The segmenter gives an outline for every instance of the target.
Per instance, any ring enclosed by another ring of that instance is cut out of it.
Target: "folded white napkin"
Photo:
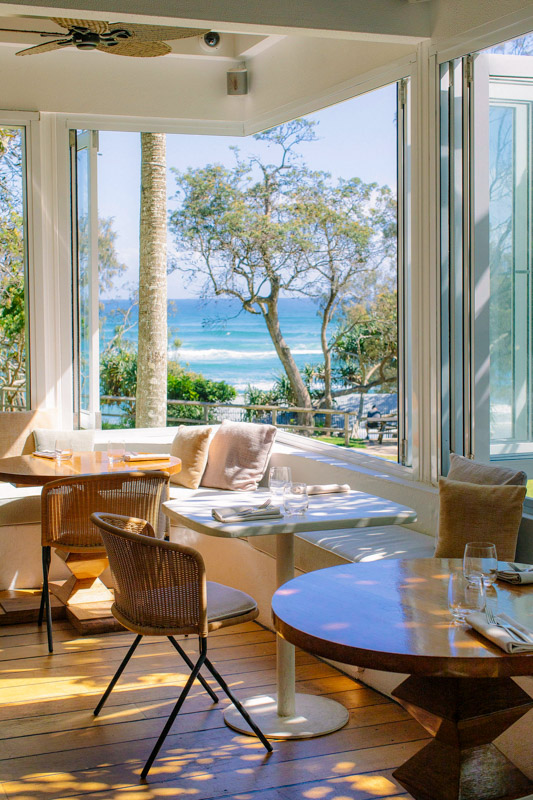
[[[322,485],[319,484],[315,485],[307,485],[307,495],[315,495],[333,493],[346,493],[350,491],[350,486],[346,484],[324,484]]]
[[[506,569],[498,570],[497,578],[513,584],[533,584],[533,567],[529,566],[521,569]]]
[[[469,625],[509,654],[533,652],[533,632],[515,620],[504,613],[497,614],[496,618],[516,629],[526,636],[529,643],[519,641],[510,633],[503,628],[496,625],[491,625],[487,620],[486,615],[482,612],[476,612],[466,616],[466,621]]]
[[[54,459],[56,458],[56,454],[55,450],[48,450],[42,449],[44,450],[37,450],[32,453],[33,456],[36,456],[46,458]]]
[[[276,519],[282,518],[283,515],[279,507],[274,506],[268,507],[240,506],[235,507],[228,507],[212,509],[212,517],[218,521],[227,523],[245,521],[247,520]]]
[[[160,453],[142,453],[130,452],[125,454],[124,460],[133,462],[136,461],[147,461],[166,460],[170,460],[170,454]]]

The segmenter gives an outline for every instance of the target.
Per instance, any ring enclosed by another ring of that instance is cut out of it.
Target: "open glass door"
[[[476,162],[474,187],[475,227],[475,354],[476,396],[476,458],[513,462],[512,466],[533,472],[533,225],[532,212],[533,190],[533,57],[483,54],[476,57],[474,63],[474,94],[475,98],[474,155]]]
[[[74,378],[74,426],[82,428],[100,427],[99,389],[98,250],[97,174],[98,133],[94,131],[70,131],[72,221],[73,303]]]

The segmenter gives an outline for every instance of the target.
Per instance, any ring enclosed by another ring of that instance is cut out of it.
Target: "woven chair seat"
[[[190,587],[182,586],[162,587],[147,590],[139,588],[136,595],[135,609],[120,606],[120,599],[114,603],[111,609],[114,617],[129,630],[146,635],[177,635],[196,632],[196,627],[185,619],[178,619],[169,611],[165,614],[154,615],[154,609],[175,608],[186,603]],[[255,619],[258,615],[257,605],[253,598],[241,591],[218,583],[207,581],[207,624],[210,631],[223,627]]]

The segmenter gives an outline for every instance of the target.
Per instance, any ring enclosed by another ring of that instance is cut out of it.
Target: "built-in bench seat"
[[[307,571],[337,565],[342,563],[385,559],[416,558],[433,557],[435,538],[397,525],[362,528],[351,528],[328,531],[314,531],[302,532],[295,535],[295,563],[298,570]],[[171,484],[170,499],[185,502],[192,497],[205,499],[206,506],[210,508],[223,505],[231,505],[232,492],[201,487],[195,491]],[[250,544],[261,551],[273,555],[275,551],[275,536],[263,536],[247,540]],[[171,537],[174,541],[182,541],[187,535],[183,528],[172,526]]]

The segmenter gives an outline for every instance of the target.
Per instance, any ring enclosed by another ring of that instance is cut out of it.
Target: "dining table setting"
[[[353,489],[348,484],[306,484],[300,481],[293,481],[289,467],[271,467],[268,476],[268,485],[255,490],[225,492],[222,499],[220,492],[192,495],[186,499],[172,500],[163,503],[163,510],[173,523],[205,535],[223,538],[249,538],[268,535],[276,535],[276,583],[279,588],[294,576],[294,535],[304,531],[339,530],[352,527],[368,527],[409,523],[416,520],[416,512],[409,507]],[[276,641],[277,655],[277,692],[267,695],[257,695],[246,699],[243,705],[251,711],[266,737],[282,739],[308,738],[338,730],[348,722],[348,713],[344,706],[329,698],[295,692],[295,650],[290,642],[279,636]],[[231,706],[225,713],[225,721],[231,727],[243,733],[251,733],[249,728]]]
[[[296,577],[277,590],[271,603],[276,630],[286,640],[315,655],[360,667],[408,674],[391,694],[434,738],[392,774],[415,800],[512,800],[533,795],[533,782],[494,745],[493,741],[533,707],[533,698],[511,678],[533,675],[533,564],[498,561],[495,546],[489,542],[470,542],[462,559],[428,558],[355,563],[319,570]]]

